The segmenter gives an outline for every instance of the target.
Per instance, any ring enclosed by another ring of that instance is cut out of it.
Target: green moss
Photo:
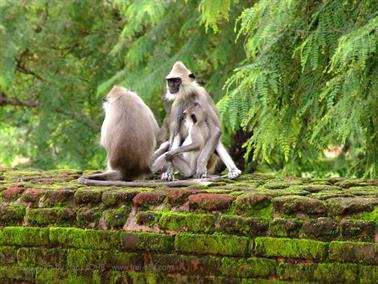
[[[268,229],[269,221],[266,219],[257,218],[253,217],[249,218],[245,218],[240,216],[222,215],[220,219],[218,230],[224,232],[224,233],[241,235],[252,236],[258,236],[265,235]]]
[[[229,235],[218,234],[210,235],[197,234],[185,233],[180,233],[176,235],[175,242],[175,249],[179,252],[201,254],[208,254],[236,256],[243,256],[247,254],[249,249],[249,239],[246,237],[240,237]]]
[[[327,191],[335,191],[333,192],[341,191],[341,188],[337,186],[330,185],[314,184],[308,184],[304,185],[300,185],[292,186],[291,185],[290,190],[303,190],[314,193],[318,192]]]
[[[79,249],[68,249],[67,254],[67,265],[72,267],[76,267],[83,270],[88,269],[94,268],[103,270],[108,269],[114,269],[116,266],[118,270],[143,269],[143,256],[137,253],[124,253],[113,250],[101,250]]]
[[[174,245],[174,238],[170,235],[154,233],[140,232],[121,232],[122,244],[122,248],[127,251],[129,250],[133,251],[136,250],[155,251],[159,251],[172,252]]]
[[[76,248],[99,249],[113,249],[121,247],[121,243],[120,232],[116,231],[108,231],[85,229],[73,228],[69,228],[49,227],[49,239],[52,244],[56,246],[69,247]]]
[[[24,227],[5,227],[0,230],[0,244],[5,245],[33,246],[43,246],[48,245],[49,241],[49,233],[48,229],[44,228]]]
[[[37,266],[48,267],[52,265],[57,266],[63,267],[66,263],[66,251],[62,249],[56,249],[34,248],[19,248],[17,254],[18,264],[22,266],[31,267]]]
[[[120,207],[122,208],[113,209],[109,209],[105,211],[105,224],[109,227],[113,229],[122,228],[124,224],[125,224],[128,218],[131,208],[129,207]]]
[[[374,243],[358,242],[341,242],[335,241],[330,243],[329,248],[329,257],[332,261],[341,262],[348,262],[369,264],[373,264],[378,265],[378,244]]]
[[[322,283],[358,283],[358,265],[354,264],[350,264],[328,263],[319,263],[314,270],[313,280],[318,281]]]
[[[221,267],[222,276],[223,275],[234,277],[247,278],[258,277],[265,278],[276,275],[277,262],[275,260],[254,258],[243,259],[223,257]]]
[[[3,266],[5,264],[7,265],[12,264],[17,262],[17,248],[9,246],[1,246],[0,249],[0,262]]]
[[[255,239],[255,246],[254,250],[256,255],[270,257],[275,256],[279,256],[292,258],[311,259],[321,260],[326,259],[328,251],[328,243],[324,242],[304,239],[274,238],[266,237],[259,237]]]
[[[10,225],[15,225],[22,224],[25,214],[26,210],[24,206],[10,205],[12,206],[4,206],[0,207],[0,225],[4,226],[5,225],[9,226]]]
[[[301,220],[292,218],[293,219],[276,218],[270,222],[269,231],[269,235],[273,236],[282,237],[298,237],[303,223]]]
[[[359,268],[360,283],[373,284],[373,283],[376,284],[376,282],[378,278],[378,266],[362,266],[362,264]]]
[[[137,213],[137,224],[151,227],[158,223],[159,220],[162,214],[158,212],[159,213],[152,211],[142,211]]]
[[[90,283],[97,284],[103,283],[101,280],[101,275],[98,271],[92,270],[84,271],[86,270],[72,270],[51,268],[47,269],[39,268],[36,271],[35,283],[40,284],[63,284],[67,283],[74,284]]]
[[[165,230],[178,231],[202,232],[207,233],[213,232],[215,228],[216,217],[212,214],[192,213],[165,212],[160,215],[161,216],[158,222],[160,228]]]
[[[76,215],[74,209],[68,208],[43,208],[33,209],[29,208],[26,213],[26,217],[28,221],[31,225],[41,226],[54,225],[71,225],[75,223],[76,219]]]
[[[82,207],[77,209],[76,219],[77,223],[80,227],[96,227],[102,214],[102,209],[101,207],[97,207],[91,208]]]
[[[235,202],[235,211],[238,215],[247,216],[251,216],[270,219],[273,211],[273,208],[271,204],[271,198],[269,194],[261,193],[248,193],[238,197]]]
[[[27,281],[31,283],[33,283],[35,279],[35,270],[31,268],[18,267],[14,266],[0,266],[0,279],[2,283],[20,283],[17,281],[24,282],[22,281]]]
[[[351,218],[356,219],[360,219],[370,221],[374,221],[378,226],[378,207],[374,209],[374,210],[370,212],[364,213],[361,215],[355,215]]]

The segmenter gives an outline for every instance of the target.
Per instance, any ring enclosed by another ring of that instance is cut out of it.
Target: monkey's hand
[[[176,155],[175,151],[168,151],[165,155],[166,162],[167,161],[171,161]]]
[[[170,166],[166,171],[162,173],[161,178],[162,181],[171,181],[175,180],[173,172],[173,170]]]
[[[196,172],[194,176],[196,178],[202,179],[203,178],[207,178],[207,169],[206,167],[198,166]]]
[[[229,171],[227,175],[228,177],[228,178],[232,179],[236,179],[240,174],[241,176],[241,172],[238,168],[234,167],[236,168],[233,168]]]

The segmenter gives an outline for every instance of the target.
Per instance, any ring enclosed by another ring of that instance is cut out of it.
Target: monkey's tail
[[[185,187],[193,185],[208,185],[215,182],[222,180],[227,179],[227,175],[222,176],[213,176],[208,178],[200,179],[177,180],[168,182],[162,181],[132,181],[128,182],[124,181],[117,181],[95,180],[89,179],[84,176],[79,177],[78,180],[79,183],[90,186],[112,186],[135,187]]]

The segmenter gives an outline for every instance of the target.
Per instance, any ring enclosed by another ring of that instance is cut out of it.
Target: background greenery
[[[378,177],[378,0],[355,1],[351,0],[190,0],[33,0],[0,0],[0,165],[9,166],[22,162],[22,157],[30,160],[29,166],[48,168],[103,168],[105,153],[98,145],[99,131],[103,117],[100,98],[115,84],[123,85],[139,93],[162,122],[164,111],[161,96],[164,91],[164,77],[176,60],[182,60],[199,77],[218,103],[224,129],[226,143],[239,146],[245,140],[247,169],[252,169],[257,164],[258,170],[273,171],[294,175],[349,175]],[[329,160],[324,157],[323,151],[328,145],[342,144],[343,151],[337,159]],[[242,141],[233,142],[234,137]]]

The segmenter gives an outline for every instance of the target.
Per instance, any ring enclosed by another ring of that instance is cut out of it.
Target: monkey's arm
[[[165,154],[165,157],[167,161],[171,160],[181,153],[193,151],[200,149],[200,145],[197,143],[191,143],[191,144],[183,146],[180,147],[170,151]]]
[[[226,166],[229,172],[228,173],[228,177],[232,179],[234,179],[240,175],[242,173],[241,172],[236,166],[234,162],[229,154],[226,149],[224,145],[219,141],[218,146],[217,144],[216,150],[219,156]]]
[[[151,159],[152,163],[153,162],[164,153],[169,149],[170,145],[169,141],[165,141],[167,142],[163,142],[160,146],[154,153]]]

